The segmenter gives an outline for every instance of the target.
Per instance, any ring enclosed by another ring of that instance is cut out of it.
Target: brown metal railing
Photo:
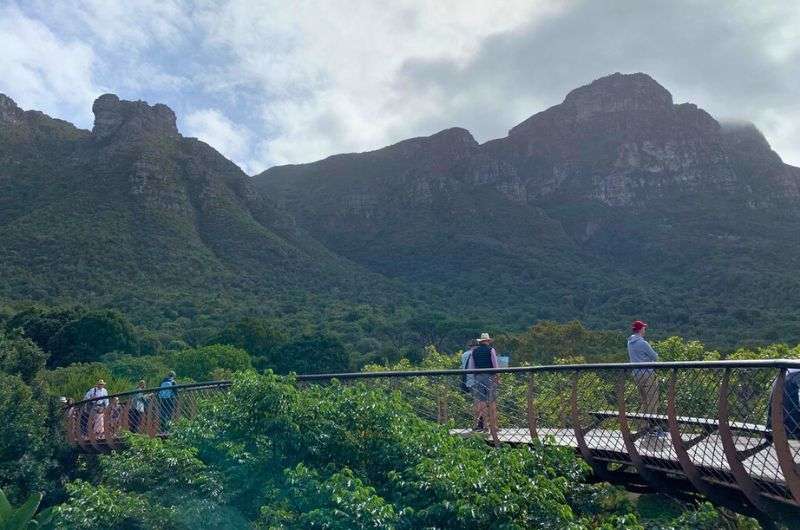
[[[359,384],[401,394],[419,415],[446,425],[454,435],[485,437],[489,443],[530,444],[534,440],[572,448],[586,460],[599,478],[617,479],[621,476],[633,476],[650,487],[665,490],[684,489],[698,492],[721,504],[742,503],[763,513],[787,519],[800,513],[800,418],[792,397],[786,395],[787,376],[800,368],[799,360],[741,361],[566,365],[479,370],[444,370],[297,375],[301,385],[325,384],[335,379],[344,384]],[[166,436],[174,419],[195,415],[198,401],[209,394],[223,392],[230,386],[227,381],[178,386],[175,401],[169,402],[158,396],[159,388],[108,396],[107,406],[98,406],[101,398],[77,403],[68,410],[67,432],[71,442],[87,450],[101,450],[118,446],[120,430],[132,430],[155,436]],[[469,388],[463,388],[464,376],[469,376]],[[140,404],[143,394],[147,402],[143,412]],[[476,429],[481,421],[486,430]]]

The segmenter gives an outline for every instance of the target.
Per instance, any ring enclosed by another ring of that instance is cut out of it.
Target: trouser
[[[167,431],[175,409],[176,403],[176,398],[160,398],[160,431],[165,432]]]
[[[640,413],[649,414],[656,414],[658,411],[658,401],[659,395],[658,380],[653,370],[635,370],[633,374],[637,385],[641,400],[641,406]]]

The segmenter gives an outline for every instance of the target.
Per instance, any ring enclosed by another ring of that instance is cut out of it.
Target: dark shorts
[[[474,400],[484,402],[492,402],[496,401],[496,392],[497,386],[494,380],[494,376],[490,374],[476,374],[475,376],[474,383],[471,388],[472,395]]]

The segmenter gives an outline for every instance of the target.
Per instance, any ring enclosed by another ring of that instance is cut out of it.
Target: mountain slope
[[[165,106],[119,100],[115,95],[103,95],[94,103],[95,125],[90,133],[36,112],[23,112],[6,96],[0,100],[0,275],[4,278],[0,292],[6,300],[38,300],[50,303],[82,301],[90,305],[111,305],[156,319],[161,311],[193,317],[199,306],[224,311],[232,307],[270,310],[285,296],[326,295],[332,291],[357,294],[369,284],[381,283],[365,271],[331,253],[295,226],[290,217],[254,188],[251,180],[236,166],[206,144],[178,134],[173,112]]]
[[[450,298],[460,312],[473,305],[505,313],[505,318],[582,318],[593,325],[622,326],[631,318],[645,315],[664,330],[679,331],[719,343],[758,338],[800,340],[800,283],[792,272],[800,261],[797,238],[800,221],[799,169],[785,165],[751,125],[722,126],[706,112],[689,103],[675,105],[669,92],[646,74],[614,74],[572,91],[562,103],[537,114],[512,129],[507,137],[478,145],[464,129],[453,129],[368,153],[340,155],[310,164],[273,168],[256,177],[257,184],[294,214],[299,224],[331,248],[377,272],[424,284]]]

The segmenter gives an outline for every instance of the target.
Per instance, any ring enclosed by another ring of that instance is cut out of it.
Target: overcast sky
[[[312,161],[336,153],[373,149],[413,136],[427,135],[451,126],[467,127],[479,141],[506,135],[507,130],[534,113],[561,101],[569,90],[616,71],[648,73],[673,93],[676,102],[695,102],[718,118],[754,121],[785,161],[800,166],[800,2],[790,1],[589,0],[585,1],[519,0],[408,0],[230,1],[130,0],[115,2],[109,0],[0,0],[0,89],[25,109],[37,109],[90,129],[92,100],[110,91],[124,98],[166,103],[176,111],[181,133],[205,140],[252,174],[277,164]]]

